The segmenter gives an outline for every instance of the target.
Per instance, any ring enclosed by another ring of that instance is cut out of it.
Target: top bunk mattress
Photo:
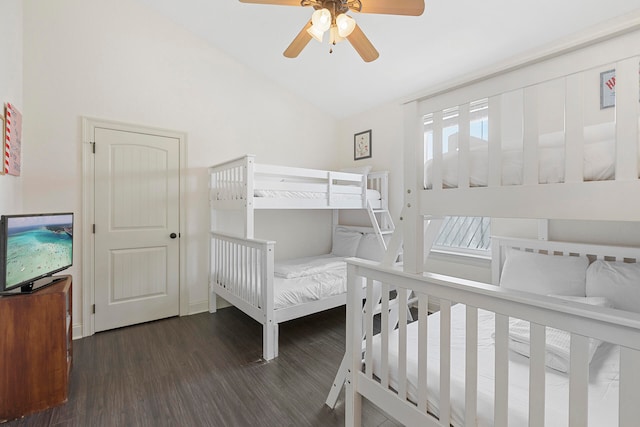
[[[614,122],[585,128],[585,137],[582,167],[584,181],[603,181],[615,179],[616,147]],[[564,132],[555,132],[550,134],[540,135],[537,149],[538,165],[538,184],[565,183],[565,157]],[[470,146],[468,154],[468,174],[470,187],[484,187],[488,186],[489,166],[489,158],[488,141],[480,138],[470,137]],[[501,151],[501,186],[523,185],[523,150],[519,148],[506,148]],[[448,151],[441,156],[442,188],[459,188],[459,166],[460,162],[457,144],[458,133],[453,133],[448,139]],[[425,189],[431,189],[433,185],[434,166],[432,158],[425,163]],[[640,157],[638,157],[638,163],[640,171]]]

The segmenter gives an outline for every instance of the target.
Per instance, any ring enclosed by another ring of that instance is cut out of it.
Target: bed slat
[[[538,94],[536,85],[524,89],[524,113],[523,122],[524,128],[523,137],[524,137],[522,154],[523,156],[523,185],[537,185],[539,181],[538,162],[538,137],[539,133],[538,112]]]
[[[385,283],[382,284],[381,307],[381,374],[381,383],[384,389],[389,388],[389,311],[389,285]]]
[[[494,411],[494,423],[495,427],[506,427],[508,423],[508,339],[509,321],[507,316],[496,314],[495,317],[495,384],[494,388],[495,392]]]
[[[364,315],[365,324],[364,328],[366,336],[365,337],[365,363],[366,373],[368,378],[373,378],[373,352],[372,348],[373,334],[373,320],[374,314],[373,309],[374,305],[373,282],[371,278],[367,278],[366,285],[365,317]],[[374,304],[378,304],[377,298]]]
[[[584,103],[583,88],[583,77],[582,73],[577,73],[567,77],[565,81],[565,182],[582,182],[584,175],[584,128],[583,107]]]
[[[502,148],[501,139],[502,117],[501,96],[493,96],[488,99],[488,119],[490,124],[489,128],[488,159],[488,186],[493,187],[500,186],[502,181],[502,161],[501,152]]]
[[[396,310],[398,313],[398,334],[399,338],[398,343],[398,395],[401,399],[405,400],[407,397],[407,315],[401,315],[406,309],[408,301],[406,288],[401,288],[397,290],[397,303]]]
[[[477,425],[477,396],[478,374],[477,364],[478,353],[477,349],[478,343],[478,310],[476,307],[466,306],[466,350],[467,348],[465,363],[465,425],[471,427]]]
[[[470,130],[470,116],[469,112],[470,108],[469,104],[466,103],[459,106],[458,127],[458,188],[469,188],[470,184],[469,168],[470,162],[469,144]]]
[[[451,363],[450,359],[451,329],[451,301],[442,298],[440,301],[440,392],[439,419],[442,425],[449,426],[451,417],[450,412],[450,367]]]
[[[425,345],[418,348],[418,359],[419,363],[418,368],[418,408],[425,413],[427,412],[427,392],[428,388],[427,373],[428,364],[427,363],[427,346]],[[428,338],[428,295],[420,293],[418,295],[418,341],[426,343]]]
[[[443,152],[442,129],[442,112],[441,111],[433,113],[433,146],[432,150],[433,160],[433,168],[431,174],[431,181],[433,190],[436,191],[442,189],[442,164]]]
[[[621,347],[620,360],[620,373],[619,402],[619,425],[626,427],[636,426],[640,417],[640,350],[636,350],[625,347]]]
[[[616,180],[631,180],[638,179],[638,117],[639,113],[638,100],[639,87],[638,70],[638,58],[634,57],[616,63],[616,86],[615,90],[616,114]]]
[[[584,409],[588,407],[589,362],[588,356],[589,352],[589,338],[576,334],[571,334],[570,353],[570,363],[569,406],[569,423],[571,427],[586,427],[588,423],[588,411]]]
[[[529,427],[544,426],[545,410],[545,335],[546,327],[535,323],[530,323],[530,358],[529,381]]]

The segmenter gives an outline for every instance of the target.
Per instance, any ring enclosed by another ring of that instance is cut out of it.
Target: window
[[[454,252],[466,255],[476,255],[487,256],[490,249],[490,218],[486,217],[472,217],[450,216],[445,218],[440,231],[433,245],[433,249],[437,251]]]

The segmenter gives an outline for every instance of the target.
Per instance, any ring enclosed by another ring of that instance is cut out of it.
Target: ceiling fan
[[[371,62],[379,57],[379,53],[368,39],[352,17],[347,15],[348,11],[364,13],[418,16],[424,12],[424,0],[239,0],[244,3],[265,4],[289,6],[310,6],[315,9],[310,20],[303,28],[284,52],[284,56],[290,58],[296,58],[313,37],[321,43],[325,32],[329,31],[329,42],[331,46],[342,40],[347,39],[365,62]]]

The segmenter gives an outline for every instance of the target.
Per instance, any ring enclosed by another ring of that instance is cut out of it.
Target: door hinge
[[[96,225],[94,224],[92,224],[92,233],[95,234],[96,232]]]
[[[95,314],[95,304],[93,304],[92,307],[92,314]]]
[[[96,150],[96,146],[95,142],[90,142],[90,143],[92,147],[92,153],[95,154]]]

